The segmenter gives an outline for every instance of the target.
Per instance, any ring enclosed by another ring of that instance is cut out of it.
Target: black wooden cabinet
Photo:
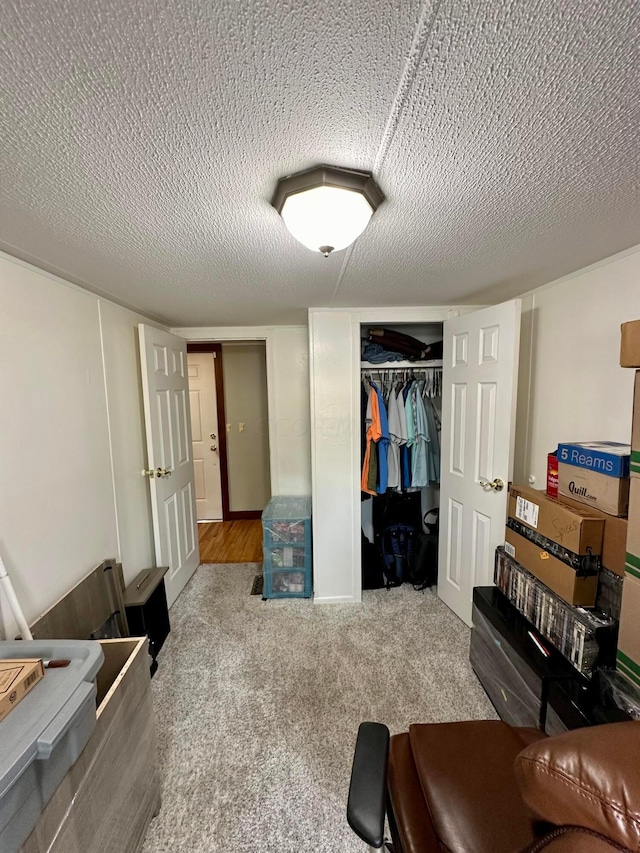
[[[470,659],[475,672],[501,718],[513,725],[538,726],[550,735],[583,726],[629,719],[628,715],[608,703],[604,704],[600,694],[597,672],[590,679],[580,673],[517,609],[499,589],[495,587],[475,587],[473,591],[474,621],[471,637]]]
[[[129,631],[132,636],[147,636],[149,640],[149,652],[152,658],[151,675],[157,670],[157,656],[170,631],[170,627],[164,578],[169,567],[158,567],[143,570],[125,590],[124,601]]]

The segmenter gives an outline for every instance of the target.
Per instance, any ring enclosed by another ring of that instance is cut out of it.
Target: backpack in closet
[[[413,584],[415,589],[422,590],[437,583],[438,559],[439,510],[435,508],[424,514],[424,524],[428,532],[419,534],[417,538],[413,552],[409,573],[406,579]]]
[[[388,525],[384,530],[380,538],[380,549],[384,565],[383,570],[387,583],[387,588],[397,586],[410,579],[410,571],[414,549],[415,530],[413,526],[399,522]]]
[[[361,544],[362,586],[362,590],[383,588],[387,585],[383,572],[383,564],[381,555],[376,545],[369,541],[361,529]]]

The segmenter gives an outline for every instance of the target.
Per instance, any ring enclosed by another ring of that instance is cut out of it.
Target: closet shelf
[[[415,361],[398,361],[378,363],[374,363],[363,361],[360,362],[361,369],[367,369],[373,371],[381,369],[400,369],[423,368],[437,368],[443,366],[443,359],[433,359],[435,360]]]

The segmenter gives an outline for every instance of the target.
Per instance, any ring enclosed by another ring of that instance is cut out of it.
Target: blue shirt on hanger
[[[402,487],[404,491],[411,487],[411,448],[408,437],[407,440],[401,448],[402,478]],[[403,396],[401,404],[406,411],[406,403],[413,381],[408,381],[398,393]],[[407,427],[407,436],[409,436],[409,424],[405,420]]]

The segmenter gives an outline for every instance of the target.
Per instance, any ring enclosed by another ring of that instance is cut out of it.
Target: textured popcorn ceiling
[[[306,307],[477,302],[479,294],[507,298],[640,242],[640,4],[635,0],[422,0],[260,0],[4,0],[0,20],[0,247],[175,325],[260,324],[303,320]],[[388,199],[354,247],[326,259],[294,242],[269,202],[277,177],[320,162],[373,170]]]

